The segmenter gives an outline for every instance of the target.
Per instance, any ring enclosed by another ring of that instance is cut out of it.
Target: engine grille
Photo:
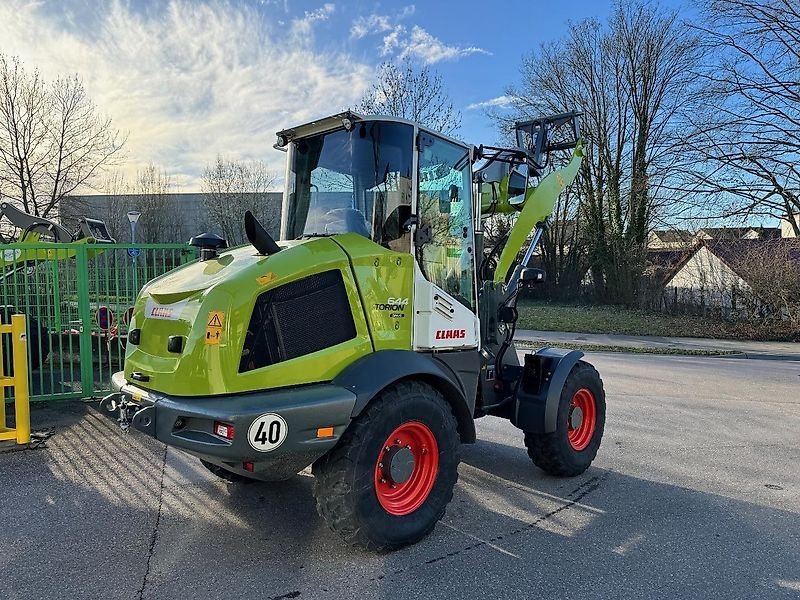
[[[240,373],[299,357],[339,344],[355,337],[356,332],[342,275],[339,270],[331,270],[316,274],[262,293],[257,299],[247,331],[239,368]]]

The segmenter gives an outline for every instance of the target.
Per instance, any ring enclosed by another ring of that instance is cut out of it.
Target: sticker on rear
[[[150,319],[169,320],[171,321],[178,320],[183,310],[188,304],[187,300],[181,301],[171,304],[160,304],[156,302],[152,298],[148,298],[146,302],[145,311],[145,317]]]
[[[221,311],[210,311],[208,317],[205,339],[205,343],[211,345],[219,345],[221,340],[225,314]]]
[[[268,413],[260,416],[253,421],[248,430],[248,440],[250,444],[256,451],[263,452],[269,452],[279,447],[286,439],[288,432],[288,427],[285,421],[280,415],[272,413]]]

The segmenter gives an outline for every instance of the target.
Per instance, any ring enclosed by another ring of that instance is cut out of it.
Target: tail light
[[[234,425],[227,423],[218,421],[214,421],[213,427],[213,431],[216,436],[222,437],[229,440],[233,440],[234,436]]]

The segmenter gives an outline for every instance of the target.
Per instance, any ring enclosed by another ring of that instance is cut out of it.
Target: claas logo
[[[463,329],[450,329],[446,330],[437,330],[436,332],[435,339],[439,340],[450,339],[462,339],[466,337],[466,331]]]

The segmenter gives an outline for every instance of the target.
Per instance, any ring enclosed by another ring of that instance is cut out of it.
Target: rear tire
[[[224,468],[204,460],[200,459],[201,464],[213,474],[229,483],[249,483],[255,481],[255,479],[251,478],[235,473]]]
[[[436,389],[420,381],[407,380],[394,384],[379,394],[347,429],[337,445],[313,465],[314,491],[318,511],[329,527],[349,543],[382,552],[393,550],[418,542],[432,531],[452,498],[460,456],[460,444],[456,420],[449,404]]]
[[[552,475],[561,476],[575,476],[584,472],[591,464],[596,456],[603,436],[606,406],[602,379],[594,367],[583,361],[579,361],[572,369],[563,387],[558,407],[556,432],[548,433],[525,432],[525,443],[529,456],[535,465]]]

